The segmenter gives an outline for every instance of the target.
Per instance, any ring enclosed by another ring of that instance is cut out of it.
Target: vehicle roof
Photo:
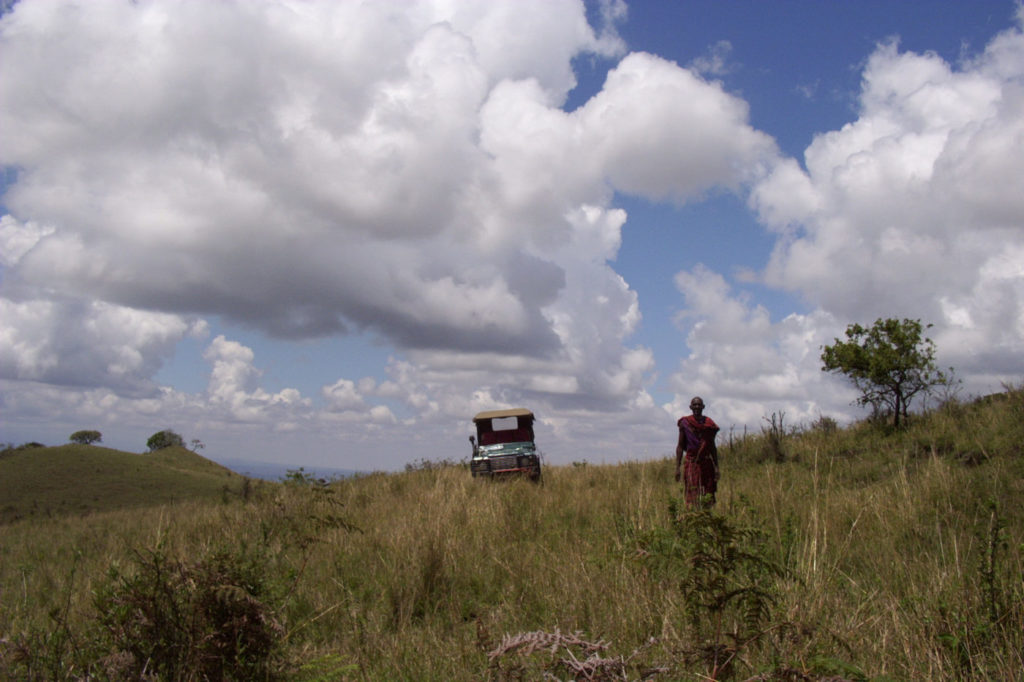
[[[482,411],[473,417],[473,422],[490,419],[509,417],[526,417],[535,418],[531,410],[524,408],[511,408],[506,409],[487,411]]]

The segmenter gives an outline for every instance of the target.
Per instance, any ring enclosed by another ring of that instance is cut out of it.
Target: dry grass
[[[60,656],[80,667],[49,667],[79,680],[95,614],[91,595],[103,585],[111,564],[131,572],[133,552],[159,546],[170,556],[193,561],[221,550],[241,555],[257,547],[279,595],[285,661],[278,671],[285,679],[420,680],[541,679],[730,679],[1024,679],[1024,557],[1024,513],[1019,502],[1024,486],[1024,395],[1012,390],[1005,399],[942,409],[894,434],[867,424],[834,432],[805,428],[786,433],[779,444],[783,457],[767,456],[758,438],[737,439],[723,455],[724,475],[717,515],[726,531],[761,531],[761,545],[737,536],[738,549],[785,570],[767,586],[774,601],[752,640],[736,643],[727,636],[742,617],[711,609],[717,628],[694,629],[691,616],[703,607],[686,590],[690,541],[676,533],[669,502],[679,494],[668,459],[608,466],[547,467],[542,487],[522,481],[495,484],[473,479],[458,465],[347,479],[324,487],[299,485],[270,486],[249,500],[198,502],[72,518],[24,521],[0,527],[0,641],[0,672],[15,670],[14,645],[54,627],[53,612],[64,619],[82,650],[77,660],[73,643],[33,652],[45,664]],[[739,578],[724,562],[717,567],[724,584]],[[727,654],[728,666],[708,663]]]

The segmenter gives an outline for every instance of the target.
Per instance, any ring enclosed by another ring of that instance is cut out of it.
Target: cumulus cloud
[[[432,425],[418,439],[453,435],[453,421],[484,408],[529,402],[562,439],[599,438],[607,452],[654,443],[650,430],[700,392],[735,422],[757,423],[770,402],[799,419],[848,405],[847,394],[819,371],[818,350],[848,322],[903,315],[933,322],[942,359],[990,378],[1021,371],[1024,287],[1021,195],[1008,180],[1024,172],[1024,49],[1019,28],[1000,34],[979,57],[952,67],[935,55],[901,52],[897,43],[881,44],[865,65],[858,119],[816,138],[800,161],[781,158],[772,138],[749,125],[747,102],[703,75],[721,75],[730,66],[725,42],[688,68],[649,53],[627,53],[615,26],[628,15],[621,0],[600,2],[596,30],[576,0],[374,3],[274,0],[233,3],[22,0],[0,18],[0,161],[8,178],[0,227],[0,380],[20,390],[4,402],[32,414],[54,387],[75,387],[62,403],[69,414],[169,415],[232,428],[258,424],[359,437],[394,424]],[[677,399],[657,406],[651,392],[655,354],[633,340],[643,318],[639,297],[614,266],[629,216],[615,204],[621,194],[682,204],[724,189],[743,195],[778,243],[756,284],[800,297],[810,311],[776,320],[720,274],[699,266],[676,277],[684,308],[679,319],[689,353],[669,380]],[[206,390],[186,395],[153,379],[181,342],[210,337],[211,320],[291,340],[358,333],[397,350],[381,376],[326,376],[318,388],[266,390],[254,350],[219,333],[202,352],[211,372]],[[583,54],[612,64],[601,91],[569,112],[564,105],[577,82],[571,64]]]
[[[302,397],[299,391],[293,388],[286,388],[272,395],[259,386],[259,379],[262,373],[253,363],[255,355],[250,348],[219,334],[202,355],[212,366],[207,394],[211,407],[224,409],[231,419],[244,422],[273,423],[275,428],[289,430],[297,427],[296,418],[309,411],[313,401]]]
[[[673,414],[686,414],[691,396],[702,395],[710,411],[722,416],[722,423],[757,425],[771,413],[784,414],[790,425],[810,423],[822,415],[847,418],[851,416],[849,404],[853,397],[849,390],[831,381],[821,372],[820,347],[832,342],[841,327],[830,313],[820,310],[809,315],[791,314],[774,323],[764,306],[750,302],[742,292],[733,290],[722,275],[699,265],[692,270],[681,272],[676,276],[676,284],[686,303],[676,321],[685,333],[690,355],[682,360],[669,381],[676,396],[665,408]]]
[[[694,73],[653,55],[640,53],[630,55],[609,73],[605,88],[579,112],[584,129],[589,135],[585,144],[592,150],[597,167],[604,169],[614,189],[654,199],[672,199],[682,202],[716,186],[738,188],[743,181],[752,180],[762,164],[774,158],[776,150],[772,138],[748,125],[748,107],[742,99],[726,93],[720,84],[707,82]]]
[[[1024,37],[1018,27],[996,36],[982,55],[953,67],[935,54],[902,53],[894,40],[878,46],[864,68],[858,118],[840,129],[817,136],[805,152],[804,163],[782,158],[753,187],[749,201],[763,223],[778,239],[759,283],[797,294],[812,312],[772,321],[765,307],[750,302],[742,290],[733,290],[724,277],[701,266],[678,274],[676,283],[685,300],[679,318],[690,352],[670,379],[676,395],[667,409],[682,414],[691,395],[706,393],[727,421],[750,424],[775,411],[785,412],[791,423],[808,422],[822,414],[851,418],[849,386],[820,372],[820,347],[833,342],[849,322],[871,323],[879,317],[910,317],[936,325],[928,333],[937,344],[939,365],[953,366],[969,392],[989,392],[1024,375],[1024,201],[1012,178],[1024,176]]]
[[[804,168],[791,161],[779,164],[754,190],[750,201],[764,223],[781,236],[764,273],[764,283],[797,293],[808,303],[842,321],[870,323],[878,317],[912,317],[931,323],[942,360],[969,374],[985,367],[1000,366],[1004,377],[1024,373],[1024,221],[1024,199],[1011,178],[1024,177],[1024,37],[1017,27],[995,37],[983,54],[955,68],[936,55],[901,52],[895,41],[879,45],[868,61],[863,76],[859,117],[839,130],[819,135],[806,151]],[[978,381],[971,386],[983,390],[999,389]]]
[[[649,352],[627,344],[640,316],[636,295],[607,263],[616,256],[626,215],[609,204],[615,191],[684,201],[718,185],[735,186],[775,148],[769,137],[748,127],[746,103],[680,66],[647,54],[630,54],[612,70],[600,94],[573,113],[560,108],[575,83],[570,61],[581,53],[617,58],[625,48],[614,27],[626,14],[621,1],[601,4],[603,26],[595,33],[578,2],[359,3],[263,1],[243,4],[145,2],[59,3],[24,1],[3,17],[0,29],[5,57],[0,66],[0,144],[4,164],[19,170],[5,197],[4,239],[14,246],[4,285],[167,315],[220,316],[288,339],[367,331],[408,352],[526,356],[536,366],[515,382],[545,394],[632,401],[652,363]],[[229,387],[227,359],[219,358],[214,373],[232,396],[248,390],[236,367]]]
[[[164,360],[172,354],[176,345],[192,328],[184,318],[171,314],[146,312],[98,301],[28,299],[16,301],[0,297],[0,378],[85,387],[106,386],[128,395],[155,394],[159,388],[151,379]]]

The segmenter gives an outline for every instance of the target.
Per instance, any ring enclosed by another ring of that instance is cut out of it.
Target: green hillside
[[[13,520],[88,513],[221,497],[225,488],[238,490],[244,481],[242,477],[215,463],[181,447],[172,447],[145,454],[135,454],[92,445],[69,444],[55,447],[15,449],[0,455],[0,524]]]
[[[803,682],[1024,681],[1024,388],[982,400],[947,403],[898,429],[869,420],[844,429],[827,419],[791,428],[775,413],[760,434],[721,433],[722,484],[714,510],[686,508],[669,457],[610,465],[547,466],[542,486],[523,481],[490,482],[472,477],[463,464],[425,462],[402,473],[355,476],[322,484],[301,478],[254,487],[249,495],[220,495],[218,486],[242,480],[182,449],[143,456],[73,446],[36,451],[0,461],[1,494],[42,500],[150,504],[163,494],[175,503],[79,515],[33,516],[0,525],[0,680],[204,680],[488,682],[537,680]],[[665,451],[675,444],[669,424]]]

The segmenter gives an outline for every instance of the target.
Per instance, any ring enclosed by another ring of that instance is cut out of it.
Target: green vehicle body
[[[534,441],[533,424],[535,420],[534,414],[526,408],[506,409],[480,412],[473,419],[476,429],[476,436],[470,436],[473,452],[470,469],[473,477],[495,478],[509,476],[525,476],[538,483],[541,478],[541,460]]]

